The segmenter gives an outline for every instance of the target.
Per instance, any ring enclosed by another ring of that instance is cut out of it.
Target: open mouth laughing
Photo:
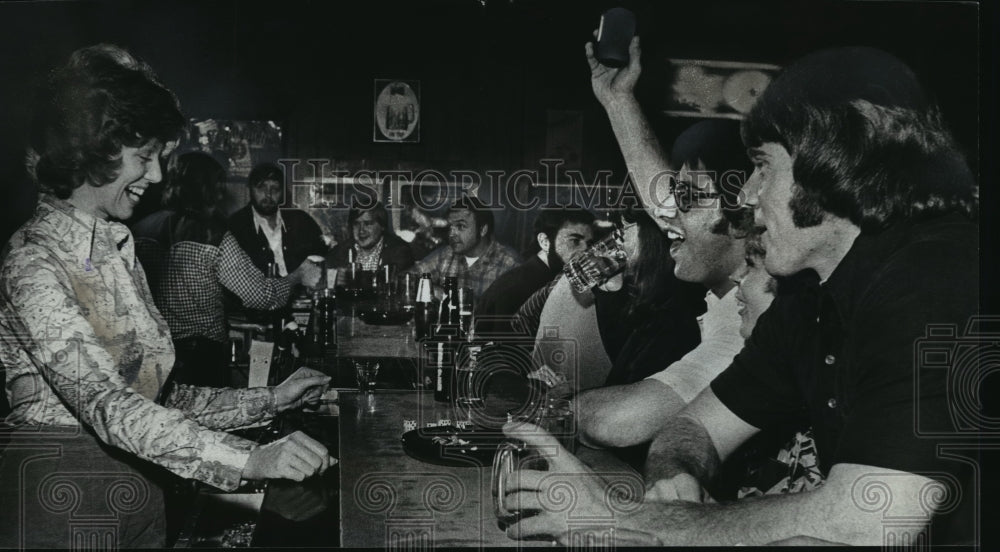
[[[147,188],[145,184],[133,184],[128,186],[125,190],[126,194],[132,202],[137,203],[140,201]]]
[[[668,226],[665,231],[667,237],[671,240],[670,253],[673,256],[683,243],[685,239],[684,233],[672,226]]]

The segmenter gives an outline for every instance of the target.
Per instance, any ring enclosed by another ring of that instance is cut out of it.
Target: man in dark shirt
[[[510,319],[531,295],[550,281],[561,271],[564,264],[576,253],[585,250],[593,235],[594,215],[588,211],[577,208],[543,209],[533,223],[535,238],[532,242],[532,256],[526,261],[504,273],[486,290],[476,306],[477,332],[484,335],[512,335]]]
[[[250,203],[233,214],[229,220],[229,230],[257,268],[266,274],[271,263],[277,267],[277,275],[283,277],[295,271],[309,255],[325,255],[327,251],[320,227],[310,215],[302,210],[279,208],[284,202],[284,174],[281,167],[267,162],[254,167],[248,177],[248,186],[250,193]]]
[[[977,187],[970,170],[908,67],[884,52],[863,48],[844,48],[813,53],[788,67],[765,91],[744,122],[743,134],[756,168],[747,185],[747,202],[754,206],[767,252],[766,269],[776,276],[813,273],[814,285],[776,301],[763,315],[735,362],[660,432],[652,444],[646,468],[647,493],[642,504],[618,499],[609,506],[602,482],[562,450],[543,479],[522,473],[520,491],[507,496],[508,504],[540,505],[540,492],[559,479],[551,472],[572,472],[577,488],[573,518],[603,519],[583,529],[568,524],[566,513],[547,509],[512,526],[507,533],[522,538],[544,534],[568,541],[581,538],[578,532],[608,534],[632,542],[675,545],[798,544],[841,542],[881,546],[976,542],[974,456],[949,442],[959,435],[966,381],[976,378],[977,361],[964,368],[956,353],[959,339],[971,333],[978,307]],[[780,428],[805,417],[813,425],[817,454],[827,482],[814,491],[718,504],[701,504],[702,490],[722,460],[760,429]],[[532,434],[523,428],[508,432],[535,446],[554,442],[549,436]],[[632,46],[632,60],[638,59],[638,40]]]
[[[401,272],[410,268],[415,263],[414,255],[409,244],[392,232],[390,228],[388,213],[381,202],[377,202],[370,207],[364,209],[357,205],[352,206],[348,214],[348,238],[345,242],[337,244],[327,256],[327,267],[346,268],[352,262],[360,263],[363,270],[374,271],[381,266],[391,266]]]

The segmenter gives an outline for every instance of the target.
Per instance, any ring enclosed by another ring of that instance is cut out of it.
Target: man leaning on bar
[[[550,450],[549,471],[520,470],[504,500],[508,509],[537,511],[506,528],[509,537],[520,539],[552,538],[564,544],[610,537],[617,544],[674,545],[856,544],[917,543],[970,544],[976,541],[973,467],[937,451],[946,440],[917,435],[915,413],[939,435],[957,431],[950,413],[946,370],[921,370],[913,351],[934,324],[962,327],[978,312],[978,184],[910,68],[885,52],[869,48],[840,48],[809,54],[785,69],[760,97],[743,124],[742,133],[755,168],[747,185],[746,203],[753,207],[763,236],[767,272],[780,277],[811,271],[813,283],[772,303],[731,365],[653,438],[645,471],[647,491],[643,499],[613,493],[607,483],[536,427],[507,425],[507,435]],[[729,454],[758,431],[783,427],[791,419],[810,421],[825,484],[814,490],[721,503],[702,500],[702,491]],[[652,180],[661,153],[632,93],[640,72],[639,39],[632,41],[629,65],[619,70],[599,65],[587,44],[594,91],[605,110],[639,189]],[[574,508],[555,508],[546,498],[559,485],[573,487]],[[891,514],[869,502],[873,488],[891,504]],[[653,207],[650,189],[643,198]]]

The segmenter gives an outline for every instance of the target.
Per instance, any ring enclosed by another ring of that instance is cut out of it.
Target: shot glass
[[[377,377],[380,366],[378,362],[366,359],[356,359],[353,361],[359,392],[362,393],[371,393],[375,390]]]

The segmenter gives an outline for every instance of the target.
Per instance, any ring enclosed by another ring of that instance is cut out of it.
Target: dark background
[[[99,42],[115,42],[148,61],[179,97],[187,117],[279,121],[284,126],[286,157],[331,159],[335,168],[473,170],[536,169],[545,152],[547,109],[578,110],[584,114],[582,165],[586,174],[603,168],[622,172],[623,164],[605,115],[591,94],[583,48],[602,11],[618,3],[592,0],[449,0],[342,2],[299,0],[245,2],[227,1],[203,2],[0,2],[0,235],[1,243],[30,215],[36,196],[23,171],[23,156],[33,90],[47,70],[64,61],[75,48]],[[666,57],[786,63],[809,51],[837,45],[865,45],[883,48],[909,63],[937,99],[948,123],[980,177],[982,200],[983,299],[989,313],[996,303],[994,200],[996,93],[994,7],[970,2],[875,2],[697,0],[688,2],[621,2],[639,13],[645,71],[638,93],[665,143],[693,120],[667,118],[657,113],[663,101]],[[372,144],[372,90],[374,78],[413,79],[421,81],[422,105],[421,141],[417,144]],[[995,497],[995,476],[986,470],[982,497]],[[505,235],[520,235],[518,229],[508,228]]]
[[[451,0],[340,2],[301,0],[230,2],[17,2],[0,4],[0,179],[4,201],[0,239],[5,239],[29,215],[35,196],[23,177],[23,150],[33,89],[47,70],[64,61],[75,48],[99,42],[115,42],[148,61],[177,94],[187,117],[277,121],[284,127],[286,157],[329,159],[334,169],[489,170],[541,169],[537,161],[545,156],[548,109],[583,112],[582,167],[587,176],[599,169],[613,169],[623,176],[623,164],[603,111],[591,94],[583,47],[603,10],[618,3],[605,1]],[[978,167],[979,64],[978,5],[952,2],[751,2],[729,0],[686,2],[623,2],[638,13],[643,44],[644,70],[638,93],[666,144],[693,119],[664,117],[666,57],[784,63],[820,47],[860,44],[884,48],[909,63],[938,99],[947,119],[974,167]],[[422,105],[421,141],[417,144],[377,144],[372,142],[372,93],[374,78],[413,79],[421,81]],[[514,238],[529,220],[500,213],[500,235]]]

